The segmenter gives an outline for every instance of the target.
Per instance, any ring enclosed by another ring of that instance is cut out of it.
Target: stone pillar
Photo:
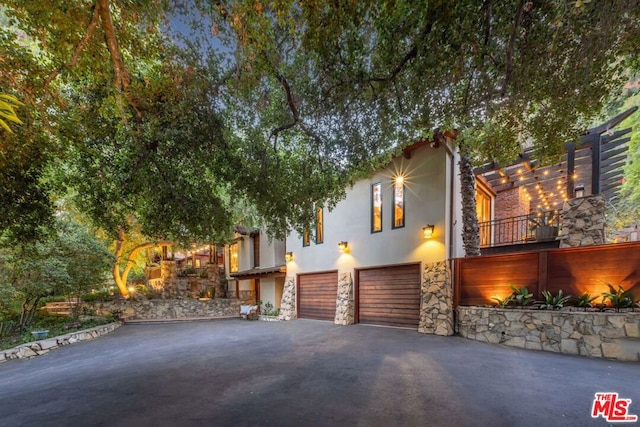
[[[352,325],[355,321],[354,315],[353,282],[351,273],[341,273],[339,277],[336,304],[336,311],[334,323],[337,325]]]
[[[561,231],[559,235],[561,248],[596,245],[605,244],[605,202],[602,195],[593,195],[585,197],[571,199],[563,204]]]
[[[176,262],[172,260],[162,260],[160,264],[161,266],[161,280],[163,290],[170,293],[175,292],[177,287],[176,282],[177,273],[176,266]]]
[[[422,333],[433,334],[444,336],[453,335],[454,331],[453,304],[453,291],[450,266],[448,261],[443,261],[429,264],[425,268],[423,275],[423,282],[421,288],[421,294],[420,317],[418,331]]]
[[[286,276],[284,284],[279,317],[279,320],[292,320],[297,318],[296,307],[296,289],[295,278],[291,276]]]

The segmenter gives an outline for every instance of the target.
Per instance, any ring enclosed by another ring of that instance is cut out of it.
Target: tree
[[[104,282],[111,263],[111,256],[106,248],[85,228],[63,216],[56,221],[56,233],[38,241],[7,245],[3,237],[0,248],[0,290],[8,299],[2,302],[5,314],[7,313],[6,307],[11,305],[13,301],[20,301],[19,323],[21,330],[30,324],[42,298],[51,295],[79,295],[87,292]]]
[[[490,1],[427,2],[416,8],[415,2],[402,0],[390,2],[367,1],[328,3],[320,0],[263,2],[237,0],[215,2],[221,19],[217,21],[222,41],[226,38],[235,49],[236,85],[250,93],[241,96],[250,106],[262,105],[269,112],[249,122],[266,146],[267,140],[274,146],[288,140],[308,149],[320,148],[322,160],[332,148],[339,157],[336,164],[369,165],[372,156],[425,137],[430,139],[446,131],[459,130],[457,142],[473,161],[505,161],[516,157],[527,143],[535,146],[539,159],[554,159],[562,150],[565,143],[576,139],[585,123],[598,114],[609,94],[622,86],[625,65],[638,60],[636,45],[640,29],[640,4],[636,1],[610,2],[534,1],[500,2]],[[463,197],[466,220],[475,218],[474,197],[471,193]],[[466,252],[475,253],[475,243],[468,244]],[[474,227],[464,226],[467,233],[474,233]]]

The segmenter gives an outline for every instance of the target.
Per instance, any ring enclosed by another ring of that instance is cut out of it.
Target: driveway
[[[33,359],[0,363],[0,426],[444,426],[604,426],[607,421],[589,416],[595,392],[618,392],[621,398],[631,398],[630,413],[640,415],[640,365],[516,349],[476,342],[457,337],[440,337],[419,334],[415,331],[359,325],[344,327],[321,321],[253,322],[232,319],[205,322],[128,325],[96,340],[74,344]]]

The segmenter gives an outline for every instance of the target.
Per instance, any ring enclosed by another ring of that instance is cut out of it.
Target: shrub
[[[532,294],[531,294],[526,287],[519,288],[512,284],[509,285],[513,292],[510,298],[511,298],[515,305],[522,307],[530,305],[534,303],[535,301]]]
[[[584,309],[593,307],[593,301],[594,301],[599,297],[597,296],[593,297],[589,294],[585,292],[584,294],[579,297],[573,297],[571,303],[577,307],[585,308]]]
[[[559,290],[557,295],[553,295],[548,291],[544,290],[542,293],[544,300],[539,308],[543,309],[554,310],[558,310],[564,306],[572,297],[569,295],[563,295],[563,291]]]
[[[639,305],[640,300],[634,300],[630,289],[625,291],[623,287],[619,284],[617,291],[611,283],[606,283],[609,289],[609,292],[605,292],[602,294],[605,301],[609,301],[612,307],[616,308],[618,310],[621,308],[632,308]]]

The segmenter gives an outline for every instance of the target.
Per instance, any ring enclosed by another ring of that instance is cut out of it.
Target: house
[[[557,164],[543,166],[536,160],[532,149],[525,149],[516,161],[507,165],[486,164],[476,169],[476,200],[481,239],[482,254],[487,254],[547,249],[560,246],[563,239],[557,239],[561,226],[562,211],[571,199],[598,194],[604,202],[603,206],[616,198],[622,182],[630,138],[631,128],[615,130],[625,119],[637,111],[638,107],[632,107],[600,125],[590,129],[582,136],[579,146],[573,143],[567,144],[565,153]],[[605,243],[604,228],[601,239],[598,243]]]
[[[234,232],[234,241],[226,246],[225,267],[228,285],[227,292],[229,297],[238,298],[248,303],[255,303],[261,300],[263,304],[271,303],[275,309],[280,308],[285,276],[285,241],[276,239],[270,239],[263,230],[241,226],[236,226]]]
[[[426,294],[421,289],[431,266],[437,265],[448,271],[445,261],[463,255],[460,238],[462,226],[458,179],[458,156],[448,144],[423,141],[407,148],[385,168],[355,183],[346,193],[346,197],[331,210],[318,205],[316,228],[301,236],[291,234],[286,241],[286,247],[291,259],[286,265],[287,287],[295,287],[295,312],[299,318],[330,320],[340,324],[362,323],[423,329],[426,319],[424,299]]]

